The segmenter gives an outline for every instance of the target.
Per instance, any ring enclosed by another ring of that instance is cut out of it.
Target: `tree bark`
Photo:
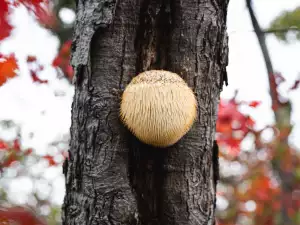
[[[218,174],[217,153],[213,149],[217,107],[223,81],[227,82],[226,70],[228,50],[227,46],[226,19],[228,0],[88,0],[77,0],[77,16],[74,36],[72,61],[75,71],[75,93],[72,109],[72,120],[69,158],[64,165],[64,172],[66,179],[66,194],[63,207],[63,224],[68,225],[100,224],[121,225],[213,225],[216,196],[216,182]],[[151,69],[163,69],[174,72],[183,77],[196,94],[198,103],[198,113],[197,120],[192,129],[176,145],[163,149],[157,149],[139,142],[121,123],[118,116],[121,92],[134,76],[143,71]]]

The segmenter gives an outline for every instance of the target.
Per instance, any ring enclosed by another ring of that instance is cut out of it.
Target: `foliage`
[[[17,61],[14,55],[12,54],[8,56],[3,56],[1,53],[0,56],[0,86],[6,82],[8,80],[6,79],[12,78],[16,76],[16,69],[18,68]]]
[[[34,215],[34,213],[32,213],[28,210],[27,210],[22,207],[10,207],[12,208],[2,209],[0,207],[0,223],[3,225],[8,225],[13,223],[11,222],[16,222],[20,225],[45,225],[46,223],[42,220]]]
[[[267,32],[270,32],[275,34],[277,38],[284,41],[288,41],[288,33],[290,32],[294,32],[296,36],[297,39],[300,40],[300,8],[296,8],[296,9],[290,11],[286,11],[284,12],[273,20]]]
[[[217,127],[217,138],[220,146],[221,166],[238,165],[242,172],[234,175],[221,173],[221,181],[219,185],[218,196],[228,201],[228,207],[224,210],[218,212],[219,221],[219,225],[252,224],[266,224],[273,225],[277,224],[283,207],[287,210],[288,217],[296,224],[300,224],[300,198],[298,198],[300,185],[299,173],[300,169],[300,157],[299,152],[289,145],[286,141],[291,131],[291,126],[287,123],[278,123],[274,125],[270,125],[260,130],[254,129],[255,122],[248,116],[239,112],[239,107],[246,102],[239,102],[234,98],[229,101],[222,101],[219,108]],[[254,139],[254,144],[250,151],[241,151],[241,141],[251,137]],[[271,140],[265,141],[263,136],[265,131],[273,133]],[[282,103],[276,109],[277,112],[286,108],[286,104]],[[255,101],[247,105],[254,107],[258,106]],[[286,115],[282,113],[282,119],[286,119]],[[291,113],[290,109],[287,113]]]
[[[12,1],[6,0],[0,0],[0,21],[1,25],[0,34],[0,41],[2,41],[10,36],[11,32],[13,28],[10,24],[9,17],[13,9],[22,5],[30,12],[32,12],[37,20],[43,27],[51,30],[62,42],[62,46],[60,52],[55,59],[51,65],[58,69],[59,74],[64,76],[71,81],[73,76],[73,70],[69,63],[70,50],[71,46],[71,41],[65,39],[66,34],[70,39],[72,29],[68,27],[74,24],[64,24],[59,17],[60,7],[64,7],[69,6],[72,10],[75,6],[69,2],[71,1],[60,1],[55,5],[51,6],[48,0],[16,0]],[[0,86],[8,79],[16,76],[16,69],[18,68],[16,60],[13,54],[9,56],[7,56],[0,54]],[[30,73],[32,78],[34,82],[47,83],[46,81],[43,81],[38,78],[37,73],[38,71],[31,70]],[[28,56],[27,63],[37,63],[36,57],[32,56]],[[39,71],[43,70],[43,68],[39,66]]]
[[[50,167],[61,167],[62,163],[67,156],[66,150],[67,143],[65,143],[55,155],[51,154],[40,156],[33,148],[22,148],[21,142],[21,138],[17,138],[11,141],[0,140],[0,174],[2,178],[6,180],[6,182],[0,182],[0,224],[8,220],[12,220],[22,222],[21,224],[46,224],[40,222],[40,217],[34,216],[34,214],[39,215],[43,214],[43,208],[49,208],[50,211],[46,219],[48,225],[55,224],[60,220],[60,212],[59,207],[52,204],[51,197],[51,193],[53,189],[51,181],[47,180],[44,176],[44,170]],[[18,206],[14,206],[9,200],[6,194],[8,187],[4,184],[14,180],[23,179],[25,178],[30,179],[30,183],[32,183],[32,193],[27,197],[28,201],[24,206],[28,209]],[[9,129],[18,126],[11,121],[3,121],[1,126],[8,126]],[[18,131],[16,136],[20,137],[21,130]],[[51,145],[55,146],[56,142]],[[12,169],[15,173],[11,173]],[[31,222],[36,220],[36,223]]]
[[[24,149],[21,144],[22,138],[19,130],[14,141],[8,141],[0,139],[0,172],[1,176],[0,183],[0,224],[10,224],[14,221],[24,225],[43,224],[53,225],[59,223],[60,219],[60,206],[53,205],[51,198],[52,183],[43,176],[44,169],[48,167],[61,167],[62,162],[67,156],[66,150],[68,144],[66,139],[50,144],[57,149],[56,153],[51,153],[41,156],[38,152],[31,148]],[[61,48],[51,65],[46,66],[55,68],[57,72],[58,77],[71,81],[73,76],[73,70],[69,63],[71,43],[68,39],[70,38],[73,24],[65,24],[59,17],[59,13],[61,9],[67,7],[73,10],[74,6],[74,1],[60,1],[50,2],[47,0],[0,0],[0,22],[1,26],[0,33],[0,43],[9,38],[14,28],[10,23],[10,16],[14,9],[21,6],[25,7],[36,19],[43,28],[51,31],[53,35],[57,36],[61,42]],[[29,202],[21,206],[15,206],[9,199],[7,195],[8,187],[4,184],[19,178],[29,178],[34,187],[38,187],[41,182],[48,190],[48,194],[40,194],[46,191],[34,188],[28,198]],[[14,54],[5,55],[0,53],[0,89],[10,79],[18,76],[19,72],[18,62]],[[38,74],[44,70],[44,66],[40,65],[39,61],[36,56],[28,55],[27,61],[29,72],[32,82],[45,85],[48,84],[48,80],[41,79]],[[10,121],[0,121],[1,126],[9,128],[17,125]],[[44,209],[51,209],[45,214]],[[44,168],[39,171],[33,168]],[[43,215],[48,215],[42,220]],[[18,130],[22,129],[18,127]]]

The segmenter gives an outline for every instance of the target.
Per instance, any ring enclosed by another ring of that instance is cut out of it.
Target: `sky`
[[[12,22],[16,27],[11,38],[0,44],[0,53],[15,53],[20,65],[20,75],[16,78],[10,80],[0,88],[0,120],[12,120],[22,127],[22,146],[27,147],[33,147],[40,154],[46,154],[49,150],[48,143],[61,139],[68,134],[71,121],[71,106],[74,89],[66,80],[57,80],[55,70],[50,66],[58,50],[58,40],[47,31],[42,29],[27,12],[24,8],[19,8],[11,17]],[[273,116],[271,110],[271,104],[268,92],[268,85],[267,74],[259,46],[255,36],[244,0],[230,0],[228,12],[229,58],[229,64],[227,68],[229,81],[229,86],[224,87],[221,98],[231,98],[235,90],[239,90],[238,99],[250,101],[258,100],[263,102],[257,109],[242,108],[251,115],[257,123],[257,128],[261,128],[273,122]],[[300,68],[299,60],[300,52],[300,42],[294,42],[287,44],[277,40],[272,34],[266,38],[275,71],[280,71],[287,81],[281,88],[283,94],[291,99],[293,104],[292,122],[295,126],[290,141],[300,149],[300,138],[296,139],[300,132],[300,100],[300,90],[288,93],[287,90],[299,76]],[[259,22],[263,28],[267,28],[273,18],[284,10],[290,10],[300,5],[300,0],[254,0],[254,6]],[[40,78],[49,80],[49,85],[37,84],[33,83],[27,71],[25,59],[29,55],[36,55],[40,63],[45,66],[45,70],[40,74]],[[53,201],[60,205],[64,195],[64,180],[52,174],[56,174],[47,171],[46,177],[55,182],[55,197]],[[11,194],[26,190],[29,192],[31,184],[22,186],[11,184],[10,189]],[[0,130],[0,138],[14,139],[13,133]],[[66,10],[62,16],[70,21],[74,15]],[[64,92],[64,95],[59,97],[55,96],[55,92]],[[17,198],[22,202],[27,199]],[[60,168],[55,172],[60,173]],[[31,133],[35,135],[30,138]]]
[[[233,94],[235,90],[239,90],[238,99],[250,101],[255,100],[262,101],[262,105],[255,109],[245,109],[244,111],[249,113],[253,117],[257,124],[257,128],[261,128],[275,121],[271,111],[271,101],[269,95],[269,91],[267,73],[261,51],[251,23],[244,0],[230,0],[228,12],[229,57],[229,64],[227,68],[229,82],[229,86],[224,88],[220,98],[230,98]],[[300,68],[299,62],[300,50],[300,42],[294,41],[289,44],[284,43],[278,40],[272,35],[268,35],[267,40],[267,45],[270,52],[272,62],[275,71],[281,72],[287,81],[280,87],[281,93],[292,101],[293,108],[292,117],[292,121],[295,126],[290,141],[300,149],[300,138],[296,139],[296,134],[300,135],[300,91],[287,92],[288,89],[299,76]],[[254,0],[254,7],[260,24],[262,28],[267,28],[272,20],[284,10],[291,10],[300,5],[300,0]]]

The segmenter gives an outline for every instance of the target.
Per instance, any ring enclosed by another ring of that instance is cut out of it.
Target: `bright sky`
[[[261,128],[273,122],[273,116],[270,110],[271,104],[269,93],[267,75],[262,54],[255,35],[252,26],[244,0],[230,0],[228,16],[229,52],[229,64],[227,68],[229,79],[229,86],[225,88],[220,97],[229,98],[233,95],[234,90],[239,90],[239,99],[248,100],[258,100],[264,102],[260,107],[246,111],[252,115],[257,123],[257,127]],[[295,136],[300,134],[300,90],[287,93],[288,89],[299,76],[300,68],[299,62],[300,50],[300,42],[291,42],[291,44],[286,44],[276,39],[273,35],[269,35],[267,39],[267,44],[270,52],[274,70],[281,72],[287,81],[280,89],[283,95],[288,97],[292,100],[293,106],[292,120],[295,125],[291,138],[292,143],[297,145],[300,149],[300,141]],[[300,0],[291,0],[287,1],[281,0],[254,0],[254,5],[259,22],[263,28],[267,28],[272,19],[284,10],[291,10],[300,5]]]
[[[15,52],[20,64],[20,76],[9,81],[0,88],[0,120],[10,119],[21,125],[23,140],[22,144],[26,147],[34,147],[41,154],[46,154],[49,142],[60,139],[69,132],[71,115],[70,111],[73,93],[73,88],[65,81],[57,79],[55,71],[50,65],[57,52],[58,42],[49,32],[41,29],[27,13],[25,9],[21,8],[12,16],[12,20],[16,27],[13,37],[0,44],[0,52],[5,53]],[[262,56],[249,17],[247,9],[243,0],[230,0],[228,16],[228,23],[229,45],[230,50],[228,71],[229,81],[229,86],[224,88],[221,97],[226,98],[231,98],[235,90],[239,90],[239,99],[251,101],[258,100],[264,103],[256,109],[244,109],[254,117],[259,128],[273,122],[273,117],[270,108],[270,102],[268,91],[267,74]],[[291,141],[300,148],[300,141],[295,136],[300,134],[300,100],[300,90],[288,93],[286,91],[298,77],[300,70],[299,58],[300,54],[300,42],[294,42],[286,45],[270,35],[267,40],[275,70],[280,71],[287,80],[286,84],[282,85],[283,93],[292,99],[293,105],[293,111],[292,120],[295,126]],[[300,0],[254,0],[255,8],[261,27],[267,27],[272,19],[282,11],[292,9],[300,5]],[[33,84],[26,68],[25,58],[29,55],[36,55],[39,61],[45,66],[45,71],[39,76],[50,81],[49,85]],[[49,174],[50,179],[56,179],[55,202],[61,203],[63,198],[64,180]],[[10,132],[1,131],[0,137],[8,139],[13,138]],[[22,191],[20,184],[10,188],[11,193]],[[65,96],[57,97],[53,94],[57,92],[65,91]],[[35,134],[33,138],[29,138],[31,132]]]

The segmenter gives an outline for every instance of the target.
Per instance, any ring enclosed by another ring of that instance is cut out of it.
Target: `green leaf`
[[[299,167],[295,169],[295,175],[297,180],[300,180],[300,167]]]
[[[286,11],[284,12],[273,20],[267,32],[272,33],[279,39],[288,42],[287,36],[288,32],[293,32],[296,34],[296,38],[300,41],[300,7],[297,8],[291,11]]]

